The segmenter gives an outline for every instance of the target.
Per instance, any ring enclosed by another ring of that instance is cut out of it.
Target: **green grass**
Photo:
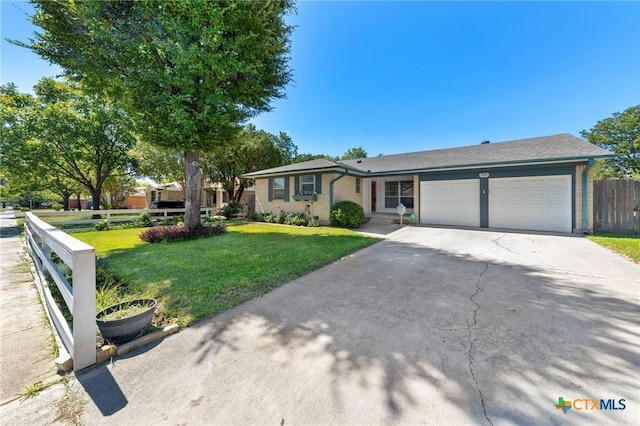
[[[637,263],[640,263],[640,236],[636,235],[626,235],[603,232],[597,232],[591,236],[587,236],[588,239],[610,249],[615,252],[624,256]]]
[[[138,246],[145,244],[139,237],[147,228],[131,228],[129,229],[122,229],[106,231],[93,231],[72,233],[73,237],[85,242],[95,248],[97,257],[106,257],[107,255],[126,250],[132,249]]]
[[[109,231],[76,233],[75,237],[95,247],[98,254],[118,278],[128,285],[128,291],[137,297],[152,297],[158,299],[161,310],[166,317],[176,320],[180,326],[186,326],[265,293],[278,286],[376,242],[376,240],[345,229],[292,227],[264,224],[249,224],[229,227],[228,233],[211,238],[170,243],[150,244],[141,242],[139,236],[143,229],[128,229]]]

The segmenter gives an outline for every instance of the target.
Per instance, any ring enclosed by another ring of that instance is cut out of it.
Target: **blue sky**
[[[295,26],[291,58],[295,82],[287,88],[287,98],[274,102],[274,111],[253,119],[257,127],[275,133],[282,131],[289,133],[302,152],[338,155],[353,147],[361,146],[371,155],[397,153],[475,144],[487,138],[493,142],[562,133],[577,134],[614,113],[640,103],[640,2],[299,2],[297,15],[290,17]],[[15,82],[22,91],[28,91],[41,77],[55,75],[58,71],[29,51],[8,44],[3,38],[27,39],[34,30],[20,9],[30,12],[30,6],[23,2],[2,0],[2,83]]]

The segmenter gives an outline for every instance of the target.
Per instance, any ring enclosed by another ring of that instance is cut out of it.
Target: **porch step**
[[[372,215],[370,216],[366,216],[365,219],[369,224],[384,225],[391,225],[399,222],[399,215]]]

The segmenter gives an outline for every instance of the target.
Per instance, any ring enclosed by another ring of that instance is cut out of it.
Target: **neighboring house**
[[[406,215],[414,213],[419,223],[424,224],[566,232],[587,232],[593,229],[593,191],[591,166],[595,159],[613,156],[607,151],[569,134],[549,136],[497,143],[484,142],[473,146],[391,155],[334,162],[320,159],[244,174],[255,180],[256,194],[255,203],[257,212],[304,212],[319,219],[321,223],[329,223],[331,206],[338,201],[349,200],[360,204],[368,217],[397,215],[397,206],[401,203],[406,206]]]
[[[172,182],[165,184],[150,184],[145,188],[146,198],[146,207],[150,207],[154,201],[185,201],[185,193],[179,182]],[[229,199],[228,193],[223,188],[221,183],[205,183],[201,197],[201,207],[208,207],[220,209],[228,203]],[[245,189],[241,199],[241,203],[244,207],[247,213],[251,213],[253,210],[254,187]]]

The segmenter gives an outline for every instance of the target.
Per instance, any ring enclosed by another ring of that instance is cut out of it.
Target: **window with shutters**
[[[284,200],[285,196],[285,178],[283,177],[276,177],[278,178],[273,178],[272,197],[273,200],[278,200],[276,199]]]
[[[301,175],[300,186],[300,193],[306,195],[312,194],[314,193],[316,188],[315,175],[303,175],[302,177]]]

